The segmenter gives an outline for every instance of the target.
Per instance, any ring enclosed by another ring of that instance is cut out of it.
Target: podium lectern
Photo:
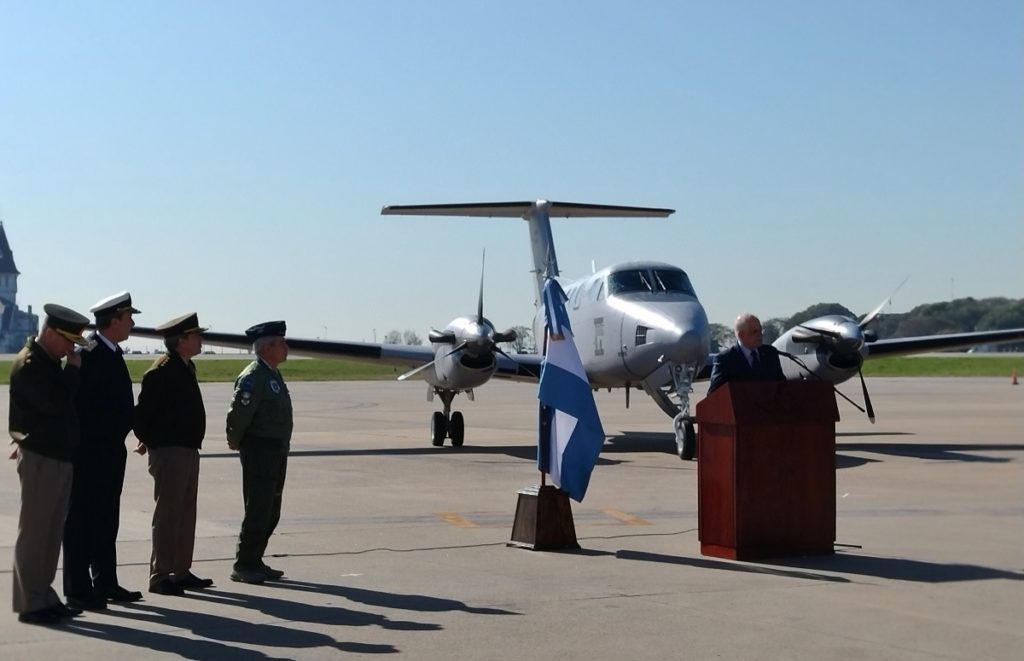
[[[731,382],[714,391],[697,405],[698,441],[698,513],[701,554],[738,560],[787,555],[826,554],[834,553],[836,511],[835,480],[835,423],[839,418],[832,385],[823,381]]]

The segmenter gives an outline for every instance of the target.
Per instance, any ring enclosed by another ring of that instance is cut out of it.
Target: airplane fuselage
[[[595,387],[624,387],[650,381],[656,388],[671,383],[670,365],[684,365],[699,370],[708,359],[710,343],[710,331],[706,314],[684,271],[670,264],[649,261],[614,264],[592,275],[573,282],[564,287],[568,298],[566,305],[576,345],[591,385]],[[544,326],[543,308],[539,308],[534,321],[534,332],[539,351],[543,350]]]

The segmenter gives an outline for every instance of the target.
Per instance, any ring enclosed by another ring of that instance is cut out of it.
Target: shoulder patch
[[[240,390],[247,391],[251,391],[254,385],[253,380],[251,376],[247,375],[240,380],[238,386]]]

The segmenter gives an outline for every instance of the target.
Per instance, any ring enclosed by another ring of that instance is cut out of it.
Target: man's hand
[[[137,445],[133,451],[134,452],[140,455],[144,455],[148,452],[145,444],[139,441]]]
[[[73,351],[67,354],[67,364],[77,367],[81,367],[81,354]]]

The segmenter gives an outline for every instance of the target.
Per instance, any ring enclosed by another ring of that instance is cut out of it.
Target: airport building
[[[0,353],[17,353],[24,346],[27,337],[37,335],[39,328],[39,316],[33,313],[30,305],[26,311],[19,310],[16,303],[17,281],[19,275],[2,221],[0,221]]]

